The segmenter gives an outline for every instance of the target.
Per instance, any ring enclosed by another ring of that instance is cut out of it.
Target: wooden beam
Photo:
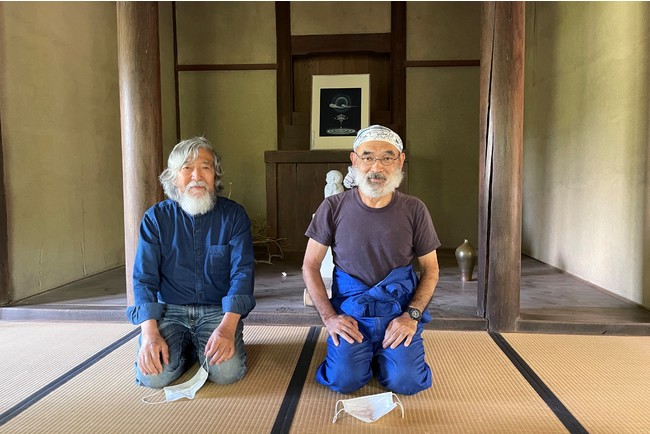
[[[181,137],[180,110],[180,96],[179,81],[178,58],[178,45],[177,22],[177,18],[176,1],[172,1],[172,21],[173,43],[174,78],[175,113],[176,141],[180,143]]]
[[[480,87],[480,141],[479,210],[478,313],[488,319],[489,329],[495,331],[511,331],[515,329],[520,307],[521,233],[521,176],[523,136],[524,76],[525,2],[484,2],[482,8],[481,66]]]
[[[130,306],[134,302],[132,280],[133,267],[138,240],[138,230],[144,212],[151,206],[162,199],[162,190],[158,181],[158,176],[162,170],[162,127],[159,41],[158,24],[158,2],[127,2],[119,1],[117,6],[118,50],[118,63],[122,140],[125,252],[127,302]]]
[[[176,71],[230,71],[253,70],[277,70],[277,64],[183,64],[176,66]]]
[[[468,60],[430,60],[410,61],[406,61],[406,67],[412,68],[423,67],[431,67],[435,68],[446,67],[461,67],[480,66],[480,59],[470,59]]]
[[[391,34],[387,33],[377,33],[373,34],[345,34],[323,35],[299,35],[291,37],[291,54],[295,56],[304,55],[330,53],[345,53],[358,52],[381,53],[390,53],[391,49]]]
[[[293,148],[285,142],[285,130],[291,126],[293,107],[292,59],[291,50],[291,29],[290,2],[275,1],[276,23],[277,89],[277,101],[278,131],[277,148],[280,150]]]

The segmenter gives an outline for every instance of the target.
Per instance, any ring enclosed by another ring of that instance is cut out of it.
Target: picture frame
[[[370,103],[370,74],[342,74],[338,75],[312,75],[312,110],[311,117],[310,150],[351,149],[357,132],[361,129],[369,126]]]

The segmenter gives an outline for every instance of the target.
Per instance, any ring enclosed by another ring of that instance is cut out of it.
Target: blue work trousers
[[[169,364],[163,364],[163,372],[157,375],[144,375],[139,368],[137,358],[135,364],[136,384],[152,388],[162,388],[167,386],[177,379],[196,362],[204,366],[204,350],[211,335],[221,322],[224,315],[220,306],[210,305],[182,305],[164,304],[162,317],[158,322],[158,327],[161,335],[169,347]],[[208,374],[208,380],[220,384],[227,384],[232,383],[242,378],[246,372],[246,355],[242,333],[244,324],[240,320],[235,333],[235,352],[232,358],[218,365],[209,365]],[[139,354],[141,339],[140,335],[138,349]]]
[[[355,342],[351,344],[339,337],[339,346],[335,346],[331,337],[328,337],[326,359],[318,368],[316,372],[316,380],[321,384],[337,392],[345,394],[352,393],[367,384],[375,373],[380,384],[387,389],[395,393],[409,395],[417,393],[430,387],[432,383],[432,376],[430,367],[426,364],[422,336],[423,325],[418,323],[417,330],[408,348],[402,343],[395,349],[383,348],[382,343],[387,326],[393,318],[389,317],[366,317],[355,318],[364,337],[361,343]]]

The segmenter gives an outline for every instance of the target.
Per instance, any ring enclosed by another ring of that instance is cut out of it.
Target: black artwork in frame
[[[319,122],[320,120],[319,137],[350,136],[355,136],[361,127],[361,102],[362,88],[321,88],[320,93]]]

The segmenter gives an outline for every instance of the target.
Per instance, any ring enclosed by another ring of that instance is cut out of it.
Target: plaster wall
[[[418,2],[407,2],[407,60],[471,60],[480,58],[480,48],[481,26],[480,18],[481,2]]]
[[[407,152],[409,160],[409,193],[423,200],[430,212],[443,248],[455,248],[467,238],[474,246],[478,246],[478,190],[479,66],[471,67],[423,67],[407,68]],[[480,2],[408,2],[407,7],[407,61],[426,60],[468,60],[480,58]]]
[[[291,35],[315,35],[346,34],[384,33],[389,33],[391,29],[391,3],[386,1],[340,2],[318,2],[292,1],[291,6]]]
[[[235,2],[222,1],[218,2],[176,2],[178,34],[178,64],[263,64],[276,62],[275,9],[275,2]]]
[[[276,64],[275,7],[274,2],[215,2],[193,3],[177,3],[178,58],[180,64],[206,64],[233,65],[233,70],[215,71],[183,71],[179,75],[181,139],[202,134],[212,142],[223,159],[225,195],[243,205],[251,219],[266,219],[266,208],[264,151],[277,149],[277,119],[276,70],[244,70],[240,65],[253,64]]]
[[[539,2],[527,4],[526,41],[522,252],[626,298],[650,307],[650,296],[648,287],[649,253],[647,200],[648,102],[649,4],[644,2]]]
[[[407,71],[407,152],[409,160],[409,193],[419,198],[427,205],[443,248],[455,248],[467,238],[473,246],[478,247],[478,128],[478,116],[479,74],[478,67],[463,68],[412,68]]]
[[[7,199],[10,280],[9,300],[19,299],[124,264],[120,125],[117,59],[116,9],[113,2],[79,2],[72,4],[57,2],[1,2],[0,7],[0,105]]]
[[[179,84],[181,107],[181,131],[184,138],[196,135],[203,135],[210,140],[221,157],[224,171],[223,181],[225,190],[221,193],[244,206],[250,219],[266,219],[266,181],[264,157],[264,150],[276,149],[276,78],[275,71],[211,71],[209,72],[186,72],[181,75]]]

